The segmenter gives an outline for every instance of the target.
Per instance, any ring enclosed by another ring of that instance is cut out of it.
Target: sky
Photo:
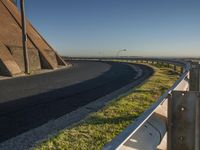
[[[127,49],[126,53],[121,51],[121,55],[126,56],[200,56],[200,0],[54,0],[26,0],[26,15],[32,23],[52,46],[62,55],[69,56],[116,56],[117,52],[122,49]]]

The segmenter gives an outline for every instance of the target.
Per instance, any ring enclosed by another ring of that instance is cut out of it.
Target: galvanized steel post
[[[181,67],[181,71],[180,72],[181,74],[184,73],[184,69],[185,68]]]
[[[199,62],[192,62],[191,65],[190,75],[190,79],[189,82],[190,80],[189,89],[191,91],[200,91],[200,76],[199,78],[200,74]]]
[[[199,93],[200,89],[200,66],[199,62],[192,62],[191,64],[190,79],[190,83],[189,90],[192,91],[198,91]],[[200,115],[200,104],[199,100],[200,99],[200,95],[199,95],[199,99],[198,99],[196,103],[196,113],[195,132],[196,130],[195,135],[195,150],[200,149],[200,144],[199,146],[200,141],[200,137],[199,139],[200,133],[199,129],[200,125],[200,117],[199,119]]]
[[[174,65],[174,71],[176,71],[176,68],[177,70],[175,63]]]
[[[169,108],[169,119],[170,119],[168,123],[169,127],[169,131],[168,146],[168,150],[200,150],[197,148],[195,148],[198,143],[196,143],[196,140],[197,136],[195,135],[197,131],[196,130],[196,102],[198,101],[199,97],[198,98],[199,92],[193,91],[188,92],[180,91],[173,91],[172,94],[171,106]]]
[[[199,129],[200,125],[200,76],[200,67],[199,62],[193,62],[191,65],[190,73],[189,86],[189,90],[191,91],[173,91],[172,94],[171,98],[168,99],[168,150],[174,150],[178,149],[187,150],[199,150],[200,148],[199,143],[200,145],[200,141],[199,139],[200,133]]]

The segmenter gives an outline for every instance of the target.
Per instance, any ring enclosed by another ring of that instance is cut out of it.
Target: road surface
[[[53,72],[27,77],[22,77],[6,80],[0,80],[0,142],[2,142],[20,134],[42,125],[53,119],[55,119],[75,110],[80,107],[85,105],[114,91],[134,81],[137,73],[130,65],[123,63],[105,62],[75,61],[73,63],[73,67],[69,69],[64,69]],[[148,78],[154,71],[148,67],[141,65],[138,66],[144,71],[142,77]]]

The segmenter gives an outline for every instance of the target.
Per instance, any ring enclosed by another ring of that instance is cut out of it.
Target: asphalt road
[[[7,80],[0,80],[0,142],[4,141],[41,125],[49,121],[60,117],[65,114],[73,111],[80,107],[85,105],[122,87],[135,80],[134,78],[136,74],[135,70],[129,65],[122,63],[106,62],[108,63],[83,61],[75,61],[72,68],[68,69],[65,69],[45,74],[37,75],[29,77],[23,77]],[[146,66],[141,65],[139,66],[143,71],[143,75],[139,78],[148,78],[153,72],[153,70]]]

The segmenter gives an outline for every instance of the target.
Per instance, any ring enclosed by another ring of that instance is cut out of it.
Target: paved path
[[[72,68],[49,73],[40,75],[36,75],[31,77],[23,77],[7,80],[0,80],[0,143],[15,136],[42,125],[53,119],[59,118],[61,116],[65,114],[73,111],[80,107],[85,105],[88,103],[106,95],[124,86],[133,81],[136,74],[135,70],[129,65],[121,63],[114,63],[110,62],[106,63],[99,62],[79,61],[75,61]],[[146,73],[153,71],[143,66],[139,66],[144,70],[148,69]]]

